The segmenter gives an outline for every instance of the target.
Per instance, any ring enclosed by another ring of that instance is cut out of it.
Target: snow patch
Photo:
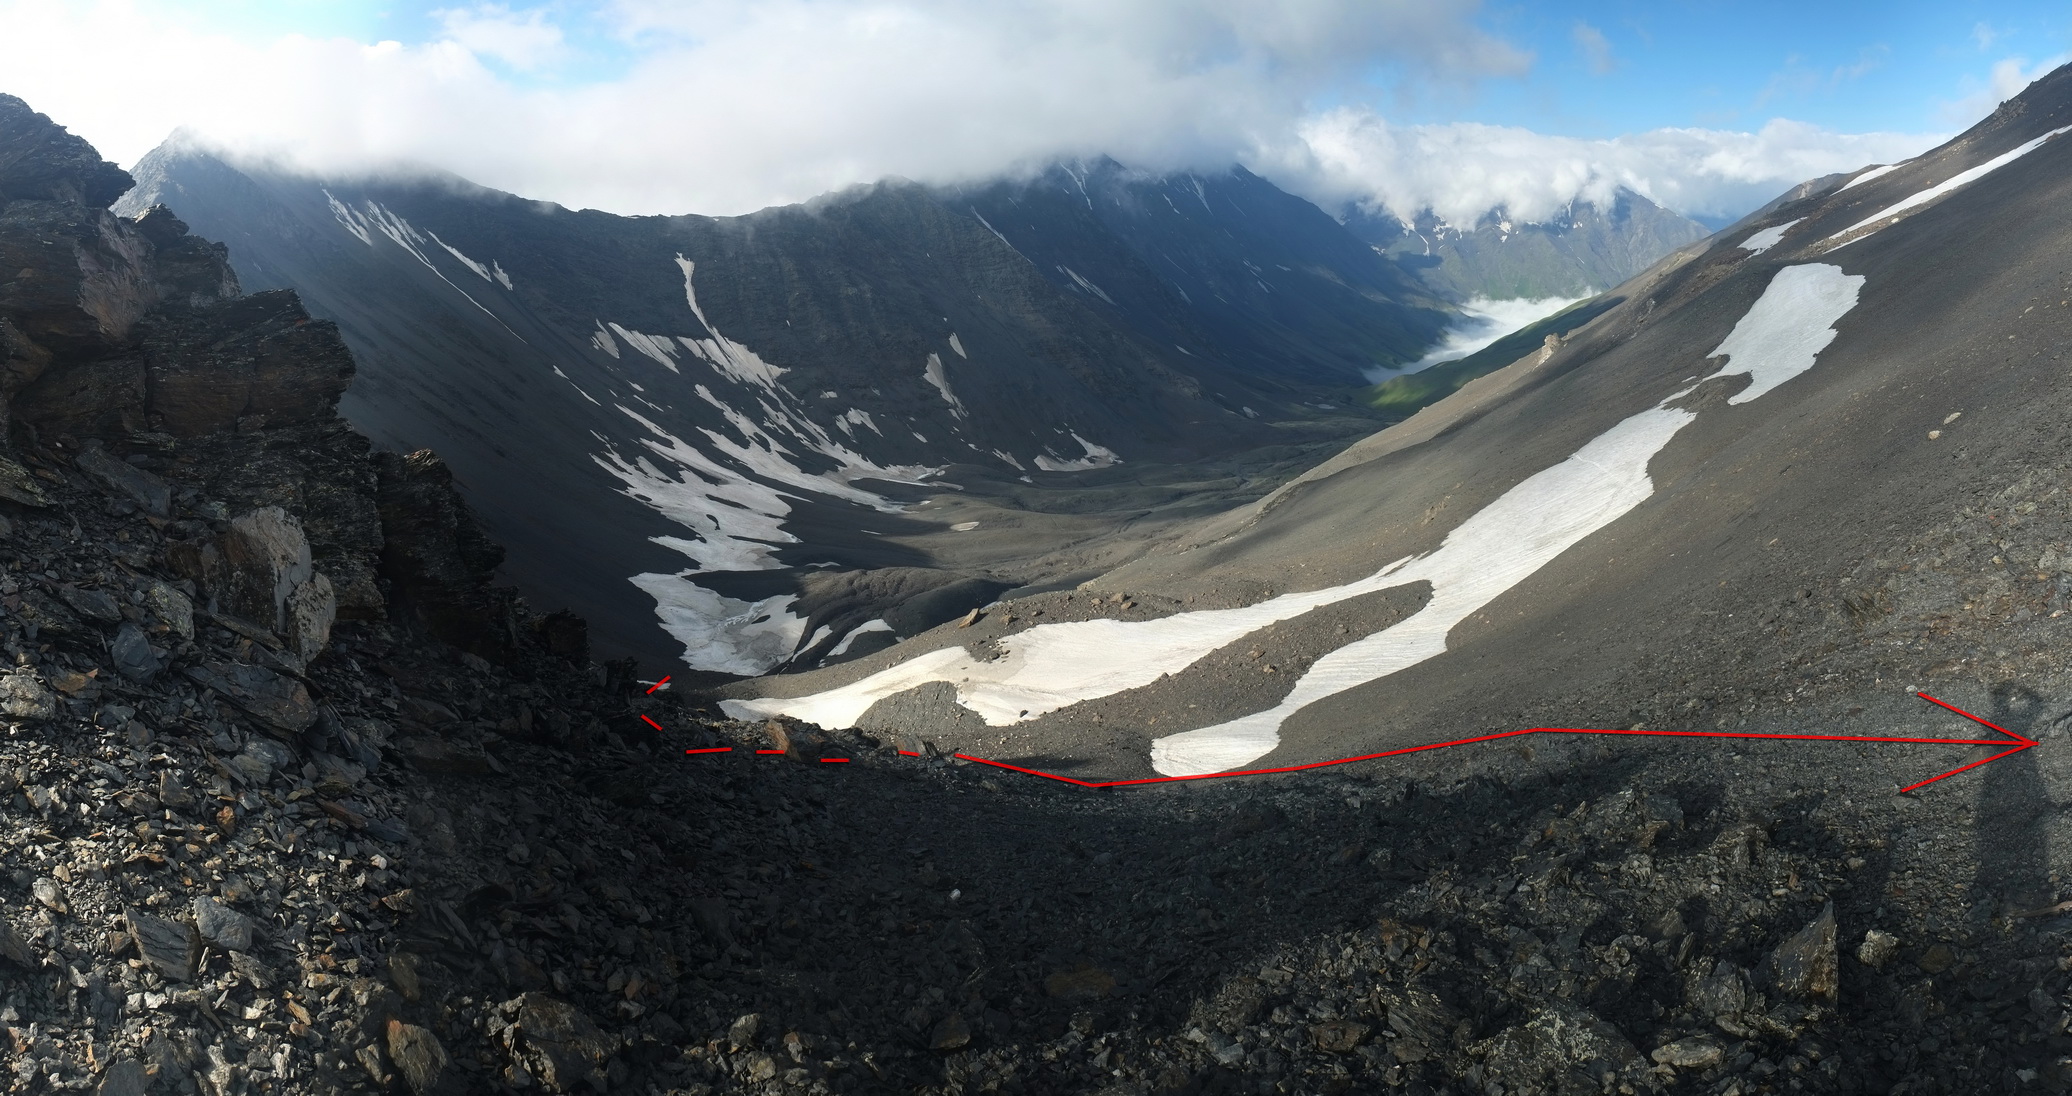
[[[1096,296],[1112,306],[1116,303],[1102,289],[1067,266],[1059,265],[1057,269],[1066,274],[1077,287]]]
[[[685,646],[684,661],[694,669],[742,675],[762,674],[790,659],[804,633],[806,620],[787,611],[797,595],[786,594],[751,602],[722,596],[688,580],[692,571],[673,575],[645,573],[632,577],[632,583],[655,598],[663,628]]]
[[[2050,131],[1984,163],[1960,173],[1941,183],[1918,192],[1845,229],[1831,235],[1828,239],[1835,239],[1910,211],[1964,186],[2028,154],[2054,138],[2072,130],[2072,125]]]
[[[1836,194],[1877,178],[1897,169],[1902,164],[1893,164],[1873,167],[1859,174],[1841,187],[1837,189]]]
[[[1781,268],[1755,303],[1709,357],[1727,356],[1730,364],[1714,375],[1749,374],[1752,384],[1729,399],[1730,404],[1748,403],[1811,368],[1817,355],[1838,336],[1832,325],[1856,304],[1865,276],[1845,274],[1838,265],[1806,264]]]
[[[891,626],[884,619],[873,619],[858,626],[843,636],[839,642],[823,658],[833,658],[846,654],[856,640],[865,635],[876,632],[892,632]]]
[[[434,233],[429,233],[432,240],[465,266],[487,281],[495,280],[487,266],[473,260],[451,245],[445,242]]]
[[[1804,218],[1801,218],[1755,232],[1742,241],[1738,247],[1753,254],[1760,254],[1778,244],[1789,230]]]
[[[601,322],[593,321],[597,326],[591,337],[591,344],[614,359],[620,359],[620,351],[616,341]]]
[[[693,352],[735,380],[773,389],[777,384],[777,380],[786,370],[767,363],[746,346],[725,337],[708,321],[696,300],[693,279],[695,263],[678,254],[675,260],[682,271],[687,304],[699,323],[713,336],[708,339],[692,339],[679,336],[679,341]]]
[[[967,521],[954,524],[950,526],[950,530],[962,532],[973,530],[980,526],[980,521]]]
[[[968,360],[969,356],[962,346],[956,333],[951,333],[948,337],[948,342],[951,348],[960,358]]]
[[[495,280],[508,290],[512,290],[514,287],[511,279],[496,260],[492,260],[491,266]]]
[[[635,350],[665,366],[672,372],[680,372],[675,360],[678,350],[669,336],[652,336],[612,322],[609,326],[610,330]]]
[[[924,379],[937,390],[954,415],[961,420],[969,417],[964,406],[949,386],[943,364],[938,354],[929,353],[924,369]]]
[[[852,727],[876,701],[931,681],[954,683],[958,701],[993,726],[1012,725],[1080,702],[1142,687],[1262,628],[1335,602],[1420,581],[1431,584],[1431,598],[1420,612],[1317,660],[1282,702],[1263,712],[1158,739],[1151,750],[1154,768],[1164,775],[1202,775],[1246,765],[1277,747],[1282,722],[1308,705],[1407,668],[1443,652],[1453,627],[1587,537],[1638,506],[1654,493],[1647,465],[1697,415],[1665,403],[1626,418],[1559,463],[1526,478],[1450,532],[1437,550],[1426,556],[1398,559],[1360,581],[1320,590],[1283,595],[1243,608],[1182,613],[1152,621],[1097,620],[1041,625],[998,640],[999,655],[983,662],[961,647],[939,649],[836,689],[803,697],[724,701],[728,715],[745,719],[788,714],[829,728]],[[1821,264],[1782,269],[1722,345],[1732,372],[1748,373],[1755,382],[1743,395],[1764,393],[1805,370],[1834,336],[1832,325],[1854,304],[1863,279]]]
[[[1121,458],[1112,450],[1087,440],[1073,432],[1069,435],[1080,444],[1085,454],[1084,458],[1072,459],[1059,458],[1047,452],[1034,456],[1034,462],[1040,470],[1060,472],[1085,471],[1109,467],[1122,462]]]

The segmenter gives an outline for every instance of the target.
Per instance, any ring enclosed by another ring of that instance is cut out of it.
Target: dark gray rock
[[[458,1090],[461,1086],[452,1069],[452,1060],[442,1044],[429,1029],[392,1019],[386,1023],[386,1044],[391,1060],[416,1096],[424,1096]]]
[[[152,473],[108,455],[97,446],[88,449],[76,458],[74,465],[112,492],[128,497],[148,513],[160,517],[169,517],[171,504],[171,488],[165,481]]]
[[[1830,900],[1813,921],[1779,945],[1766,962],[1770,982],[1781,994],[1805,1000],[1832,1004],[1837,1000],[1839,981],[1834,904]]]
[[[197,895],[191,903],[196,928],[203,940],[226,951],[239,952],[251,952],[255,939],[255,925],[250,918],[224,905],[215,898],[205,895]]]
[[[62,585],[56,588],[58,597],[80,617],[86,620],[101,624],[115,624],[123,619],[119,605],[111,594],[102,590]]]
[[[550,1092],[573,1092],[583,1085],[602,1090],[605,1086],[605,1065],[617,1049],[616,1042],[579,1010],[564,1002],[541,993],[527,993],[505,1007],[516,1013],[507,1038],[514,1054]]]
[[[163,668],[163,661],[153,649],[142,628],[133,623],[125,622],[119,627],[110,647],[110,653],[118,673],[127,680],[141,684],[150,682]]]
[[[95,1090],[95,1096],[146,1096],[150,1089],[152,1079],[142,1064],[133,1059],[123,1058],[111,1063],[103,1073],[99,1084]]]
[[[93,208],[105,208],[135,184],[129,173],[103,159],[88,141],[72,134],[13,95],[0,95],[0,205],[22,199],[80,203]]]
[[[132,939],[142,959],[169,981],[184,982],[193,980],[202,942],[189,924],[131,910],[126,915]]]

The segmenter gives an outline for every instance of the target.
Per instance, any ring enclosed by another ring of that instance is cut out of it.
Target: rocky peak
[[[0,94],[0,208],[16,200],[57,201],[104,209],[133,186],[133,178],[121,168],[101,158],[91,144],[68,131],[15,96]]]

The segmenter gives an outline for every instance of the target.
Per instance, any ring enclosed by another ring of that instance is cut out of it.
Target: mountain
[[[2066,189],[2072,69],[2065,69],[1945,149],[1808,190],[1621,287],[1621,302],[1539,351],[1086,586],[1016,597],[839,673],[734,688],[735,698],[899,667],[876,733],[714,717],[704,694],[641,689],[626,664],[591,664],[576,617],[537,616],[488,580],[496,555],[436,457],[375,451],[333,413],[356,368],[339,330],[281,290],[243,291],[223,251],[162,207],[111,215],[128,176],[16,98],[0,97],[0,543],[0,643],[13,662],[0,678],[0,949],[10,1074],[21,1091],[380,1092],[2013,1092],[2072,1084],[2064,1032],[2064,813],[2068,560]],[[1359,764],[1149,787],[1075,789],[941,750],[943,743],[1091,776],[1175,727],[1277,704],[1290,685],[1354,702],[1286,723],[1286,758],[1311,750],[1497,734],[1511,719],[1612,728],[1364,757]],[[1789,740],[1608,737],[1633,728],[1711,727]],[[1175,655],[1232,623],[1256,626],[1198,666]],[[1406,549],[1431,549],[1349,596],[1342,579]],[[1078,726],[1002,715],[1073,700]],[[1891,795],[1897,783],[1958,765],[1954,779]],[[1907,694],[1928,689],[1981,714],[1967,718]],[[1278,590],[1325,594],[1293,617]]]
[[[1434,341],[1443,301],[1398,263],[1369,249],[1321,210],[1239,167],[1218,175],[1143,173],[1105,158],[1052,166],[1032,179],[943,191],[944,204],[968,209],[1062,289],[1086,294],[1118,311],[1124,323],[1153,342],[1217,357],[1254,376],[1293,376],[1323,384],[1358,384],[1377,367],[1412,361]]]
[[[2072,244],[2071,66],[2044,78],[1972,130],[1917,159],[1804,191],[1708,242],[1683,249],[1613,291],[1619,301],[1579,327],[1356,445],[1251,506],[1207,521],[1078,589],[1007,600],[970,628],[937,631],[853,664],[728,687],[732,714],[934,734],[949,748],[1088,778],[1131,778],[1295,765],[1534,726],[1792,731],[1810,726],[1936,727],[1901,686],[1959,693],[1984,706],[1983,685],[2062,696],[2072,499],[2066,492],[2072,291],[2061,257]],[[2036,700],[2016,732],[2041,734],[2048,705]]]
[[[1712,234],[1706,226],[1661,207],[1631,190],[1619,189],[1608,210],[1586,201],[1571,202],[1558,216],[1542,221],[1513,220],[1503,209],[1491,210],[1469,227],[1450,225],[1427,210],[1407,220],[1383,210],[1349,206],[1342,213],[1343,224],[1355,235],[1420,275],[1432,290],[1456,301],[1472,298],[1569,298],[1592,295],[1626,281],[1675,250]]]
[[[1375,421],[1350,398],[1364,368],[1416,356],[1450,320],[1450,308],[1314,208],[1245,173],[1150,180],[1107,163],[964,193],[891,182],[742,217],[629,217],[559,208],[430,173],[403,179],[318,179],[228,160],[178,138],[143,158],[121,213],[168,203],[201,234],[224,242],[247,288],[294,288],[314,314],[336,322],[360,365],[340,408],[381,449],[437,451],[507,555],[501,571],[537,603],[581,612],[600,653],[716,673],[758,673],[797,658],[852,654],[956,616],[1011,586],[1111,564],[1159,523],[1255,496]],[[1054,549],[1043,571],[1021,565]]]

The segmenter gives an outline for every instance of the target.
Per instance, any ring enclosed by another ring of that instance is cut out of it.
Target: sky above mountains
[[[1349,200],[1465,221],[1497,205],[1530,220],[1626,185],[1678,211],[1709,218],[1737,216],[1804,178],[1912,156],[1975,121],[2072,50],[2072,10],[2047,2],[1725,3],[1706,0],[1627,0],[1511,5],[1454,0],[997,0],[633,0],[465,5],[347,0],[0,0],[0,89],[21,96],[128,164],[180,126],[229,149],[329,172],[384,171],[424,162],[524,195],[626,213],[738,213],[890,176],[951,183],[1028,169],[1057,157],[1109,154],[1145,168],[1218,167],[1237,161],[1329,207]]]

